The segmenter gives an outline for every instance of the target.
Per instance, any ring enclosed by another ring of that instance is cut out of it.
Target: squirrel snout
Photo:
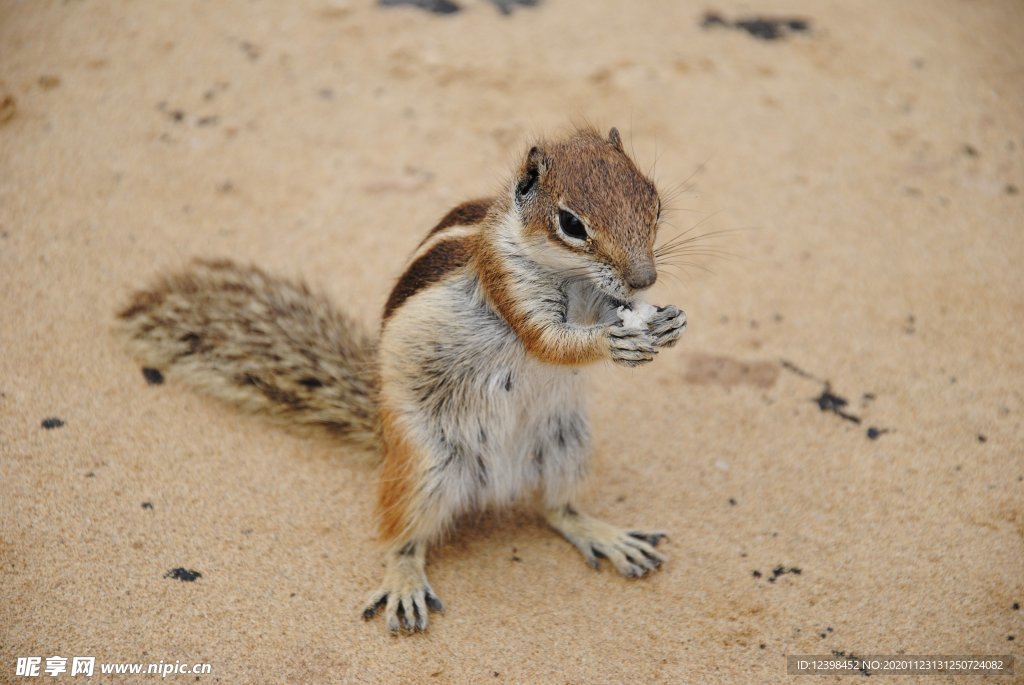
[[[641,262],[641,263],[630,265],[627,269],[624,275],[624,280],[629,287],[634,290],[642,290],[648,288],[654,284],[657,278],[657,272],[654,264],[650,262]]]

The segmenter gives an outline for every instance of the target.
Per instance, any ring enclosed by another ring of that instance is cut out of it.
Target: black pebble
[[[65,425],[65,423],[62,419],[55,417],[51,417],[42,420],[41,425],[43,429],[49,430],[61,427]]]
[[[455,3],[448,0],[378,0],[378,4],[385,7],[405,5],[409,5],[435,13],[440,14],[452,14],[460,11],[461,7]]]
[[[734,498],[729,498],[728,503],[732,506],[736,506],[737,504],[737,500]]]
[[[147,501],[142,503],[142,505],[141,505],[143,509],[153,510],[154,508],[153,504],[151,502]]]
[[[142,373],[147,383],[151,385],[161,385],[164,381],[164,377],[161,372],[157,369],[149,367],[142,367]]]
[[[514,5],[520,5],[528,7],[536,6],[540,0],[490,0],[497,7],[501,14],[506,16],[511,15]]]
[[[872,426],[867,429],[866,433],[867,437],[871,440],[877,440],[880,435],[890,432],[888,429],[880,429]]]
[[[787,568],[782,565],[779,565],[772,569],[772,575],[768,577],[768,581],[774,583],[778,578],[787,573],[796,575],[800,575],[802,573],[802,569],[798,567],[791,567]]]
[[[769,41],[779,39],[782,35],[781,26],[779,22],[754,18],[756,19],[746,19],[735,21],[735,26],[746,31],[753,37]]]
[[[1019,611],[1020,609],[1020,603],[1018,602],[1014,602],[1012,606],[1012,609],[1016,611]]]
[[[714,27],[731,28],[741,30],[758,39],[769,41],[777,40],[785,37],[791,32],[807,32],[810,27],[809,21],[799,18],[790,18],[786,19],[757,17],[738,19],[731,23],[720,15],[709,11],[703,16],[700,24],[702,28],[707,29]]]
[[[202,576],[201,572],[187,569],[182,567],[178,567],[168,571],[163,577],[169,579],[175,579],[187,582],[193,582]]]
[[[762,573],[758,570],[754,570],[751,575],[755,578],[760,578],[762,577]]]
[[[983,434],[977,434],[977,439],[979,443],[983,443],[987,442],[987,437]]]
[[[846,406],[848,402],[845,398],[835,395],[826,388],[822,392],[818,397],[814,400],[822,411],[829,411]]]
[[[820,410],[824,412],[831,412],[848,421],[858,424],[861,422],[860,417],[849,413],[843,409],[848,405],[848,400],[832,392],[830,385],[826,383],[820,395],[812,400],[818,405]]]

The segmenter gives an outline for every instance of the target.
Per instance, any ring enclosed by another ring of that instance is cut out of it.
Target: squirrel
[[[606,137],[589,128],[531,146],[498,196],[466,202],[449,211],[421,242],[387,299],[378,336],[370,333],[303,284],[270,276],[259,268],[203,259],[135,294],[117,316],[132,352],[144,365],[240,407],[298,425],[322,427],[356,445],[381,452],[376,510],[387,563],[382,585],[369,596],[362,615],[368,621],[383,609],[386,627],[394,633],[426,630],[429,612],[444,609],[425,572],[427,549],[463,514],[533,496],[549,525],[576,547],[593,569],[606,558],[622,576],[641,577],[659,568],[665,558],[655,548],[667,534],[616,527],[583,513],[576,500],[589,466],[590,440],[580,368],[604,360],[631,367],[651,362],[661,349],[673,346],[686,328],[686,314],[674,306],[651,307],[640,325],[622,316],[658,278],[654,246],[662,208],[657,188],[626,153],[615,127]]]

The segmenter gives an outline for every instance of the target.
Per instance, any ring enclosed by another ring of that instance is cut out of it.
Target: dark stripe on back
[[[468,201],[457,206],[447,213],[441,220],[428,234],[424,241],[435,234],[451,226],[476,224],[482,221],[486,216],[489,209],[494,201],[492,197]]]
[[[467,264],[472,253],[471,246],[472,237],[466,237],[441,241],[413,262],[402,275],[393,289],[385,306],[383,318],[385,322],[407,299],[421,290],[439,281],[447,274]]]

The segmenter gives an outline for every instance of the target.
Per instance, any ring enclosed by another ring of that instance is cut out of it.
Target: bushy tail
[[[303,284],[270,276],[258,268],[239,266],[229,261],[196,260],[187,270],[161,278],[150,288],[136,293],[118,316],[133,352],[145,366],[249,411],[280,418],[291,424],[319,426],[360,446],[374,449],[377,442],[377,421],[375,368],[376,338],[334,308],[324,296],[313,293]]]

